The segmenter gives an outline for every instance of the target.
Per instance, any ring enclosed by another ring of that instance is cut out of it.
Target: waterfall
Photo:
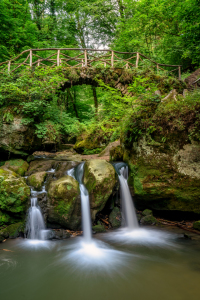
[[[45,184],[45,182],[43,186],[42,185],[42,190],[38,192],[32,188],[31,189],[31,205],[28,211],[28,216],[26,224],[26,228],[27,236],[28,239],[37,240],[44,240],[48,239],[49,230],[46,230],[46,228],[41,210],[37,200],[37,197],[39,194],[46,193]],[[55,169],[52,168],[51,170],[47,171],[47,173],[54,173]]]
[[[26,225],[27,237],[27,238],[32,239],[44,239],[44,235],[45,225],[42,213],[37,201],[37,198],[38,194],[44,192],[44,186],[42,192],[38,192],[31,189],[31,205],[28,212],[28,217]]]
[[[137,218],[132,198],[128,184],[127,179],[128,181],[128,167],[125,163],[119,162],[120,163],[115,163],[113,164],[116,171],[117,172],[120,184],[120,189],[122,208],[122,217],[126,227],[131,230],[135,229],[139,227]]]
[[[88,191],[83,183],[84,165],[86,163],[81,163],[75,168],[71,169],[67,171],[67,174],[75,179],[79,182],[80,191],[81,199],[82,222],[83,235],[86,242],[91,242],[92,238],[92,230],[91,219],[90,208],[89,195]]]

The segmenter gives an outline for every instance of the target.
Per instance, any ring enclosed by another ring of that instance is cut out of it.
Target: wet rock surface
[[[49,223],[55,223],[70,229],[75,230],[79,229],[81,225],[81,216],[80,195],[79,184],[75,179],[67,175],[57,180],[51,182],[48,189],[48,216],[47,218]]]
[[[42,190],[42,187],[46,178],[47,174],[46,172],[37,172],[33,174],[28,177],[27,181],[28,185],[34,188],[35,190],[40,191]]]
[[[89,193],[90,197],[90,206],[92,210],[92,219],[94,220],[97,212],[101,211],[104,207],[110,195],[111,195],[116,182],[116,179],[114,167],[106,161],[104,160],[92,159],[94,160],[87,161],[85,164],[85,168],[83,181]]]
[[[121,212],[119,208],[118,207],[114,207],[112,211],[109,216],[109,221],[111,224],[113,228],[119,228],[121,225],[121,221],[122,217],[121,216]]]

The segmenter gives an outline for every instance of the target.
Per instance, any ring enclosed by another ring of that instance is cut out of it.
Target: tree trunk
[[[78,113],[75,101],[71,93],[69,88],[67,88],[67,89],[69,96],[70,97],[73,104],[73,106],[75,113],[76,117],[80,122],[80,119],[78,115]]]
[[[98,102],[97,98],[96,87],[94,86],[92,86],[93,95],[94,99],[95,111],[96,116],[98,112]]]

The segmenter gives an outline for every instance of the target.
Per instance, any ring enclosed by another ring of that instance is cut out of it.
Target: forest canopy
[[[129,0],[79,0],[75,1],[71,0],[64,1],[60,0],[1,0],[0,5],[0,18],[1,22],[0,31],[0,61],[4,61],[18,54],[25,49],[33,48],[58,47],[79,47],[83,48],[88,47],[96,48],[100,46],[122,51],[138,51],[153,58],[160,63],[181,64],[185,70],[192,70],[200,65],[200,0],[175,0],[171,1],[165,0],[141,0],[137,1]]]
[[[6,61],[31,48],[77,48],[110,49],[123,52],[139,52],[159,63],[164,64],[181,65],[182,79],[195,70],[200,67],[200,0],[137,0],[76,0],[0,0],[0,62]],[[159,129],[153,119],[160,119],[155,112],[162,110],[162,98],[173,89],[177,89],[179,96],[187,85],[183,82],[161,70],[156,70],[142,62],[139,68],[127,69],[127,76],[131,76],[131,80],[126,85],[127,94],[123,96],[113,83],[125,84],[125,80],[122,75],[114,79],[109,72],[110,68],[105,66],[98,72],[105,78],[110,78],[111,86],[94,77],[95,85],[76,85],[66,88],[62,88],[67,79],[65,67],[45,68],[37,66],[34,70],[27,66],[20,74],[8,73],[7,68],[4,75],[0,77],[0,95],[1,119],[8,123],[13,121],[14,117],[20,116],[24,124],[34,128],[34,133],[45,143],[75,142],[84,137],[85,132],[93,138],[98,139],[97,145],[105,145],[123,136],[130,144],[145,132],[152,134],[158,131],[161,136],[161,140],[166,141],[166,131],[160,127]],[[183,120],[193,109],[193,105],[184,106],[185,110],[178,120],[182,129],[187,127]],[[178,109],[172,100],[170,108],[167,112],[174,118],[173,111]],[[191,128],[190,136],[200,139],[196,129]],[[199,108],[199,92],[192,97]],[[199,125],[198,109],[194,118]],[[161,95],[155,94],[156,90],[160,91]],[[181,97],[177,103],[182,103]],[[102,150],[97,147],[97,151]]]

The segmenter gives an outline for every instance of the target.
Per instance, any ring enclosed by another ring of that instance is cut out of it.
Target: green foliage
[[[96,148],[94,149],[84,149],[84,150],[83,154],[86,155],[98,154],[102,152],[104,150],[101,148]]]
[[[25,195],[24,194],[23,188],[19,188],[18,191],[18,193],[12,193],[14,192],[8,193],[6,188],[4,187],[3,182],[5,179],[2,175],[0,178],[0,210],[5,211],[12,211],[12,206],[15,206],[14,211],[18,213],[23,211],[25,209],[20,205],[21,203],[21,196]]]
[[[13,114],[12,114],[9,112],[5,112],[5,114],[3,116],[3,120],[7,123],[12,122],[14,118]]]

